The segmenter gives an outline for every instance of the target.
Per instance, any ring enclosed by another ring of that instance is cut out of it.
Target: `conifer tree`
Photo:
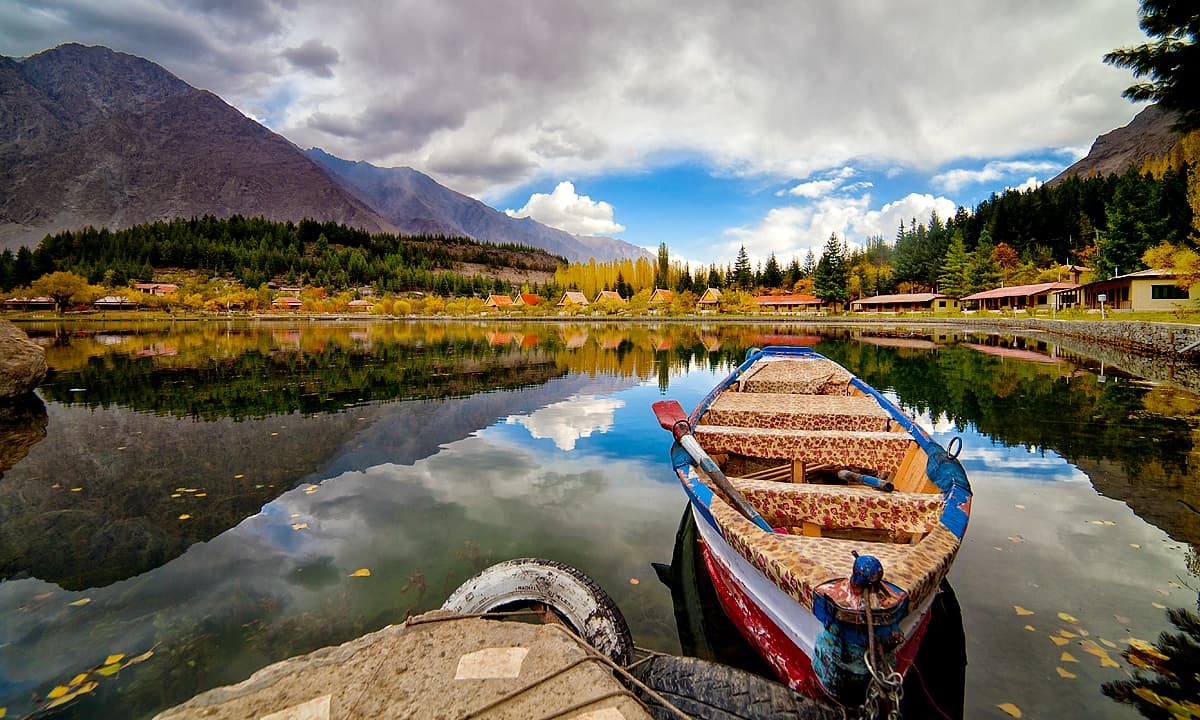
[[[814,294],[826,302],[837,303],[844,303],[848,298],[849,269],[847,259],[843,254],[844,245],[838,240],[836,233],[832,233],[828,241],[820,259],[817,263],[813,276],[814,284]]]

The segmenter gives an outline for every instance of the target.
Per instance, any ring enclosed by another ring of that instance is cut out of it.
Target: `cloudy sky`
[[[666,241],[675,256],[703,262],[729,262],[742,244],[759,261],[773,251],[783,261],[821,248],[832,231],[858,244],[874,233],[892,239],[900,220],[973,206],[992,192],[1044,181],[1084,153],[1096,135],[1127,123],[1139,109],[1119,96],[1132,76],[1100,61],[1106,50],[1142,42],[1135,0],[962,0],[952,3],[851,0],[810,3],[731,0],[680,3],[622,0],[320,2],[305,0],[5,0],[0,3],[0,55],[25,56],[64,42],[99,44],[154,60],[194,86],[206,88],[302,147],[318,146],[338,156],[385,166],[409,165],[498,208],[581,233],[612,235],[649,248]]]

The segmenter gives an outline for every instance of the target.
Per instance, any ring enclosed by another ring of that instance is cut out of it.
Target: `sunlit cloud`
[[[603,201],[594,201],[589,196],[577,194],[573,183],[568,180],[559,183],[551,194],[534,193],[524,207],[517,210],[504,210],[508,216],[516,218],[530,217],[546,225],[558,228],[577,235],[609,235],[619,233],[626,227],[614,221],[614,210],[612,205]]]

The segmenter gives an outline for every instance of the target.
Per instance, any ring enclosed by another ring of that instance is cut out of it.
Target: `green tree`
[[[849,278],[849,267],[847,259],[844,255],[844,245],[838,240],[836,233],[832,233],[819,260],[816,265],[813,276],[814,286],[814,294],[826,302],[837,303],[845,303],[849,296],[848,288]]]
[[[55,300],[57,310],[60,314],[71,302],[80,303],[90,302],[95,297],[95,292],[85,277],[70,272],[58,271],[40,277],[32,283],[32,290],[38,295],[47,296]]]
[[[669,250],[665,242],[659,246],[655,271],[655,288],[669,289],[671,287],[670,278],[670,263]]]
[[[767,288],[777,288],[783,286],[784,274],[773,252],[768,258],[763,270],[762,285]]]
[[[753,285],[753,272],[751,268],[751,264],[744,246],[740,246],[733,270],[733,285],[742,290],[749,290]]]
[[[961,298],[968,294],[967,289],[970,284],[970,257],[966,249],[962,231],[957,229],[953,235],[942,264],[941,271],[939,275],[940,292],[955,298]]]
[[[1127,88],[1122,95],[1133,101],[1153,101],[1178,114],[1177,129],[1181,131],[1200,129],[1200,49],[1197,45],[1197,38],[1200,33],[1200,5],[1194,0],[1142,0],[1139,25],[1153,41],[1134,47],[1116,49],[1104,56],[1104,62],[1132,70],[1136,78],[1149,78]]]
[[[995,259],[995,249],[989,232],[985,231],[980,236],[978,245],[972,253],[968,269],[968,282],[965,290],[968,295],[978,292],[999,287],[1001,280],[1001,270]]]

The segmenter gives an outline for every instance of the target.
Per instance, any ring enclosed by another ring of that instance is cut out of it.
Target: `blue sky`
[[[651,249],[666,241],[675,257],[702,263],[730,261],[741,244],[757,262],[773,252],[783,261],[821,248],[832,231],[858,244],[874,233],[892,239],[899,219],[973,205],[992,192],[1047,180],[1085,151],[1097,135],[1128,123],[1138,109],[1120,96],[1134,78],[1100,60],[1110,49],[1142,43],[1137,0],[963,0],[953,3],[880,3],[869,0],[817,3],[700,0],[695,3],[473,0],[326,3],[313,0],[59,0],[8,0],[0,4],[0,54],[19,58],[65,42],[98,44],[153,60],[194,86],[207,89],[298,145],[381,166],[409,166],[495,207],[580,234],[609,234]]]

